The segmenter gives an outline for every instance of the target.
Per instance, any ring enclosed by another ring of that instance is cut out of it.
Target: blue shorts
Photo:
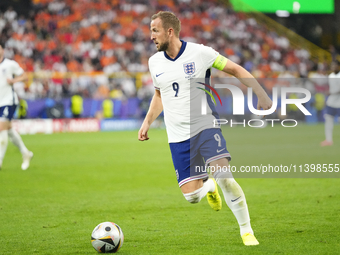
[[[201,179],[205,180],[209,178],[208,173],[206,170],[210,162],[223,158],[228,158],[229,162],[231,158],[226,146],[226,142],[220,129],[213,128],[204,130],[195,136],[185,141],[177,143],[170,143],[170,148],[178,182],[180,187],[184,184],[194,180]]]
[[[328,114],[334,117],[335,115],[336,117],[336,115],[340,117],[340,108],[335,108],[328,106],[326,106],[326,114]]]
[[[17,106],[15,105],[7,105],[5,106],[1,106],[0,109],[0,118],[4,118],[9,120],[10,121],[11,121],[13,117]]]

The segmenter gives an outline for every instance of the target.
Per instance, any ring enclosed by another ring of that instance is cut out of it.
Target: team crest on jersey
[[[195,73],[195,63],[193,62],[189,62],[191,63],[187,63],[183,65],[185,74],[191,75]]]

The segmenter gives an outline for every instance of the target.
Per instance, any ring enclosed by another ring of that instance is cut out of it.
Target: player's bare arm
[[[138,133],[138,138],[140,141],[144,141],[149,139],[148,135],[148,131],[150,127],[153,122],[160,114],[163,110],[163,107],[161,99],[161,95],[159,90],[155,90],[155,93],[151,101],[149,109],[147,114],[140,129]]]
[[[257,108],[259,111],[262,107],[263,110],[267,110],[271,108],[272,104],[272,100],[269,98],[267,94],[261,86],[253,76],[252,74],[251,74],[241,66],[235,63],[228,59],[228,60],[225,66],[222,71],[234,76],[239,80],[245,85],[248,87],[251,87],[258,98],[258,103]]]
[[[12,79],[7,79],[7,83],[10,85],[12,85],[17,82],[24,82],[28,80],[28,76],[27,76],[26,72],[24,73],[23,74]]]

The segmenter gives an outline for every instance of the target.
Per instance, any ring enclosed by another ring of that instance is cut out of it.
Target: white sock
[[[236,218],[240,227],[240,232],[241,236],[246,233],[254,234],[250,224],[250,218],[248,209],[245,196],[239,184],[232,178],[224,178],[226,173],[220,172],[215,172],[214,177],[217,183],[221,188],[224,195],[225,200],[228,206],[231,210]]]
[[[204,182],[203,187],[204,190],[206,190],[206,192],[214,192],[215,190],[215,185],[212,179],[208,179],[208,180]]]
[[[8,141],[8,130],[4,130],[0,131],[0,164],[1,166],[7,149]]]
[[[207,192],[213,192],[215,189],[215,185],[212,179],[208,179],[205,183],[204,181],[203,187],[194,191],[194,192],[183,194],[187,201],[188,201],[191,203],[196,203],[200,202],[202,198],[206,196]]]
[[[20,135],[19,134],[15,129],[12,128],[8,130],[8,134],[10,139],[15,146],[18,147],[22,155],[26,154],[28,151],[28,150],[22,140]]]
[[[332,138],[334,123],[334,117],[328,114],[326,114],[324,115],[325,119],[325,132],[326,140],[330,142],[332,142]]]

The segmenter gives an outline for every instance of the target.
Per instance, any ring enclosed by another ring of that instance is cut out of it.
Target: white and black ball
[[[91,241],[92,245],[97,252],[102,253],[116,253],[122,247],[124,239],[124,236],[122,231],[120,227],[116,224],[112,222],[103,222],[96,226],[92,233],[91,237]]]

